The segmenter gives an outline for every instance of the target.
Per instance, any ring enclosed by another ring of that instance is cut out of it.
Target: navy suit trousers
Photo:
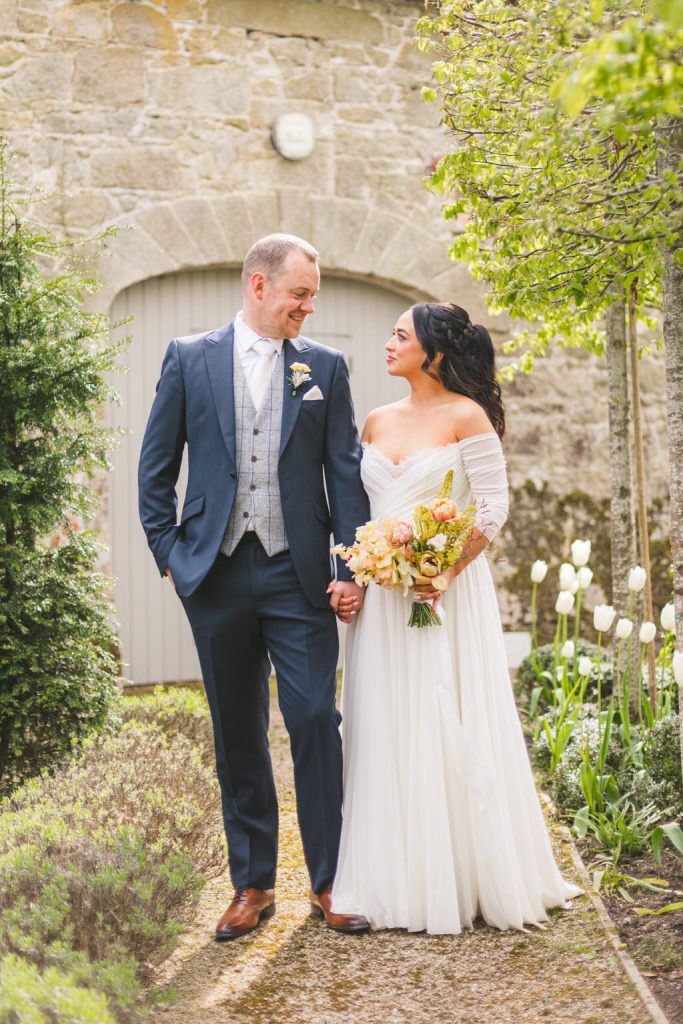
[[[247,533],[230,558],[219,553],[207,576],[190,596],[181,598],[193,632],[211,712],[231,876],[235,887],[272,888],[275,882],[277,858],[278,808],[268,742],[270,660],[276,672],[279,704],[289,735],[293,760],[298,816],[305,856],[313,890],[319,892],[334,878],[341,830],[342,786],[342,751],[339,727],[341,719],[335,703],[338,635],[333,611],[313,607],[301,591],[288,550],[269,558],[253,532]]]

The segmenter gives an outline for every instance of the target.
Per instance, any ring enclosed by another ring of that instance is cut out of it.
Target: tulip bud
[[[559,593],[556,604],[555,611],[559,614],[568,614],[572,611],[574,604],[574,596],[569,591],[563,590]]]
[[[562,666],[557,666],[556,671],[556,679],[558,682],[562,682],[564,674],[564,670]]]
[[[620,618],[617,622],[615,632],[618,639],[625,640],[631,636],[633,629],[633,622],[627,618]]]
[[[589,560],[591,552],[591,540],[582,541],[577,539],[571,543],[571,550],[572,560],[575,566],[579,568],[586,566]]]
[[[635,593],[642,591],[645,585],[647,577],[646,570],[640,566],[637,565],[630,570],[628,578],[628,589]]]
[[[679,687],[683,687],[683,652],[674,651],[673,658],[673,671],[675,680]]]
[[[578,666],[579,674],[582,676],[586,676],[590,675],[592,668],[592,663],[591,659],[587,656],[583,656],[579,659]]]
[[[585,590],[591,584],[593,576],[593,571],[585,565],[578,570],[577,577],[578,584],[580,589]]]
[[[573,659],[575,649],[573,640],[567,640],[564,644],[561,650],[561,656],[566,659]]]
[[[663,607],[661,613],[661,623],[664,630],[668,632],[673,632],[675,629],[675,607],[673,602],[669,602]]]
[[[656,629],[656,625],[652,622],[646,621],[641,624],[639,635],[640,642],[644,644],[649,644],[655,639],[657,630]]]
[[[571,591],[574,582],[576,578],[576,573],[573,566],[569,563],[563,563],[560,568],[559,575],[559,582],[561,590]]]
[[[614,620],[616,614],[615,609],[611,606],[605,604],[594,607],[594,628],[600,632],[605,632],[610,629]]]
[[[533,564],[531,570],[531,580],[535,583],[541,583],[545,579],[548,570],[548,566],[546,562],[542,560],[536,560]]]
[[[579,585],[578,576],[575,576],[569,588],[569,592],[575,596],[579,589]]]

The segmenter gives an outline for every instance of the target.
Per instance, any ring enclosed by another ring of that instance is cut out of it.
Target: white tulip
[[[625,640],[629,638],[633,631],[633,622],[627,618],[620,618],[617,622],[615,632],[618,639]]]
[[[536,560],[533,564],[531,570],[531,580],[535,583],[542,583],[548,573],[548,566],[546,562],[542,560]]]
[[[574,596],[569,591],[563,590],[559,593],[556,604],[555,611],[559,614],[569,614],[572,610],[574,606]]]
[[[593,578],[593,571],[585,565],[578,570],[577,577],[579,588],[583,590],[587,589],[591,583]]]
[[[574,656],[575,648],[573,640],[567,640],[564,644],[561,650],[561,656],[566,659],[572,659]]]
[[[637,565],[630,570],[628,578],[628,589],[635,593],[642,591],[645,585],[647,577],[646,570],[640,566]]]
[[[673,602],[669,602],[662,609],[660,618],[663,629],[668,632],[673,632],[675,629],[675,607]]]
[[[673,658],[673,671],[675,680],[679,687],[683,687],[683,652],[674,651]]]
[[[587,656],[583,656],[579,658],[578,667],[578,671],[581,676],[586,676],[590,675],[592,668],[592,663],[591,659]]]
[[[562,666],[557,666],[556,671],[556,679],[558,682],[562,682],[564,674],[564,670]]]
[[[646,621],[641,624],[639,635],[640,642],[644,644],[649,644],[655,639],[657,630],[656,625],[652,622]]]
[[[574,595],[576,595],[579,589],[579,584],[578,577],[575,577],[568,589]]]
[[[605,632],[610,629],[614,620],[616,614],[615,609],[611,606],[604,604],[602,605],[597,605],[594,610],[594,628],[600,632]]]
[[[571,543],[571,550],[572,560],[575,566],[579,568],[586,566],[589,560],[591,552],[591,540],[582,541],[577,539]]]
[[[569,563],[564,563],[560,566],[559,577],[560,590],[571,591],[576,578],[576,572],[573,566]]]

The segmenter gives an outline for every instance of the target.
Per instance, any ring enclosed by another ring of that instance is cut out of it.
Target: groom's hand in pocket
[[[364,600],[365,592],[364,588],[351,581],[332,580],[327,590],[330,595],[330,604],[333,611],[343,623],[349,623],[361,608]]]

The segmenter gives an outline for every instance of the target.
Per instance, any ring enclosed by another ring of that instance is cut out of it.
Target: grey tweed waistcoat
[[[257,414],[253,403],[237,346],[233,346],[237,490],[233,507],[220,549],[226,555],[231,555],[251,523],[267,554],[272,556],[288,548],[279,488],[278,469],[283,401],[284,378],[281,357],[276,359],[270,382]]]

